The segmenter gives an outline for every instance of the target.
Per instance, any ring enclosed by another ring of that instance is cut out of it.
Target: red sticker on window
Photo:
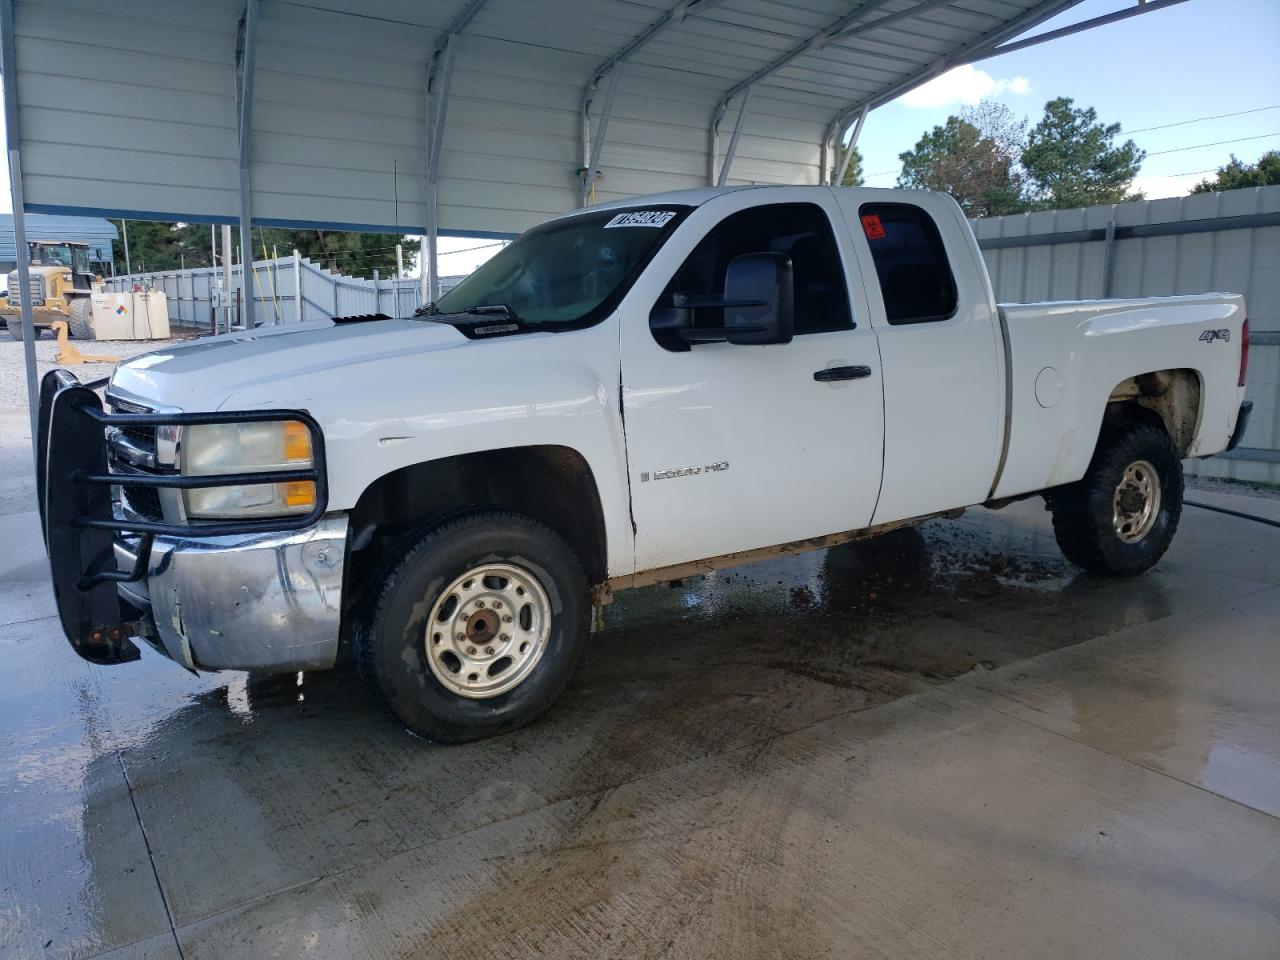
[[[876,240],[885,237],[885,230],[878,215],[872,214],[860,217],[866,237],[870,240]]]

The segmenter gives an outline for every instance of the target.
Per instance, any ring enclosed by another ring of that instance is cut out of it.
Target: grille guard
[[[155,536],[198,538],[298,530],[314,525],[325,513],[328,494],[322,430],[306,412],[276,409],[219,413],[107,414],[93,384],[82,384],[72,373],[59,369],[48,372],[41,381],[37,446],[37,490],[39,510],[59,619],[70,644],[85,659],[98,664],[117,664],[139,659],[139,651],[129,638],[135,631],[118,597],[115,584],[140,581],[147,575]],[[128,485],[178,489],[304,481],[315,483],[316,503],[305,515],[232,521],[181,523],[126,519],[113,512],[111,486],[122,483],[122,476],[108,470],[106,430],[111,427],[193,425],[293,420],[304,423],[310,432],[313,462],[311,468],[185,477],[176,472],[128,476]],[[113,545],[115,534],[139,534],[136,560],[131,571],[117,570]]]

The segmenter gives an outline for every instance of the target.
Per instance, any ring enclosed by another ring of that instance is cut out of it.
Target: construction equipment
[[[67,321],[55,320],[49,325],[57,336],[58,350],[54,357],[54,362],[66,366],[88,363],[108,363],[115,364],[121,361],[121,356],[83,354],[69,342]]]
[[[79,339],[94,339],[90,294],[94,279],[89,266],[89,244],[65,241],[32,240],[28,242],[30,270],[29,276],[34,334],[37,338],[56,321],[65,321],[72,337]],[[20,300],[20,284],[18,271],[8,273],[6,299],[0,307],[0,314],[11,336],[20,341],[23,337]]]

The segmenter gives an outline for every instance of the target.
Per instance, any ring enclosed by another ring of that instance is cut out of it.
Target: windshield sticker
[[[659,228],[663,227],[676,215],[676,211],[646,210],[619,214],[605,224],[605,228],[626,227],[642,227]]]
[[[870,240],[876,240],[884,238],[886,234],[883,225],[879,216],[874,214],[865,215],[860,218],[863,226],[866,237]]]

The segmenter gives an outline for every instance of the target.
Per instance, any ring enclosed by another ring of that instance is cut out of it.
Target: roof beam
[[[601,80],[609,73],[631,57],[669,26],[680,23],[692,16],[703,14],[725,2],[725,0],[683,0],[652,23],[599,65],[593,72],[590,80],[585,88],[582,100],[584,114],[588,107]]]
[[[990,58],[1170,7],[1187,0],[1138,0],[1129,8],[1096,17],[1011,43],[1006,42],[1074,6],[1080,0],[1047,0],[1013,22],[987,34],[952,54],[917,72],[885,92],[849,105],[837,114],[828,129],[827,140],[833,139],[854,114],[863,109],[874,109],[952,68]]]
[[[924,8],[942,5],[952,0],[926,0],[907,10],[885,16],[866,24],[857,24],[858,20],[886,5],[893,0],[864,0],[857,7],[818,33],[792,48],[732,87],[723,96],[716,109],[717,118],[722,118],[729,102],[749,88],[808,53],[819,50],[852,34],[877,27],[919,12]]]
[[[998,27],[948,55],[911,74],[904,80],[885,91],[850,104],[837,113],[828,128],[825,143],[834,139],[851,118],[863,109],[873,110],[953,67],[969,62],[1014,37],[1065,11],[1081,0],[1044,0],[1021,16]]]
[[[669,26],[680,24],[692,16],[703,14],[722,4],[726,0],[682,0],[597,66],[584,88],[580,105],[581,131],[580,137],[584,175],[594,178],[595,170],[603,144],[604,129],[607,125],[607,118],[603,115],[593,142],[590,124],[590,109],[601,82],[610,73],[616,73],[621,66]],[[590,180],[585,180],[582,195],[584,205],[592,184]],[[613,91],[616,87],[616,77],[609,89]]]
[[[713,110],[709,130],[708,182],[715,185],[720,179],[716,172],[720,125],[731,101],[736,97],[749,91],[758,83],[805,55],[855,35],[882,27],[933,8],[946,5],[952,0],[923,0],[910,8],[863,23],[858,22],[893,0],[864,0],[858,6],[819,32],[756,71],[727,91]],[[820,181],[826,178],[825,170],[820,172]]]
[[[1108,14],[1102,15],[1028,38],[999,46],[986,52],[970,58],[969,63],[998,56],[1068,36],[1186,2],[1186,0],[1139,0],[1135,6]]]

